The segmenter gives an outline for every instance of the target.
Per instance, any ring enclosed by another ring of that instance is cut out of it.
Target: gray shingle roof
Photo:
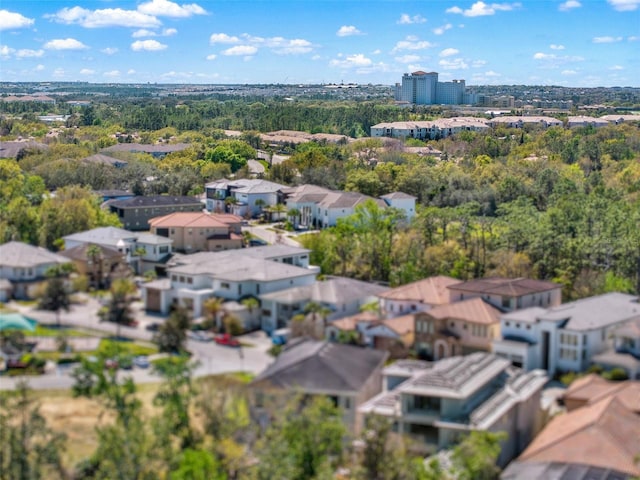
[[[0,265],[9,267],[28,268],[36,267],[40,265],[55,264],[62,264],[69,263],[69,259],[54,253],[44,248],[31,245],[22,242],[12,241],[7,243],[0,245]]]
[[[266,380],[273,384],[282,388],[300,389],[307,392],[337,392],[354,393],[359,391],[375,371],[380,368],[388,356],[387,352],[334,343],[314,341],[305,339],[294,343],[283,351],[272,364],[259,375],[252,383],[258,383]]]
[[[333,304],[339,304],[352,301],[355,299],[363,299],[371,296],[375,296],[388,290],[388,288],[378,285],[353,279],[342,277],[333,277],[324,281],[318,282],[312,285],[292,288],[268,294],[260,297],[279,301],[293,303],[310,300],[320,303]]]
[[[155,195],[157,196],[138,196],[126,199],[116,199],[108,201],[107,205],[119,208],[131,208],[155,206],[184,205],[200,205],[201,201],[195,197],[183,196]]]

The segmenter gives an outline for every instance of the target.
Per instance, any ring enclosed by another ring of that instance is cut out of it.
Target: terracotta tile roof
[[[516,296],[521,296],[536,293],[544,292],[560,288],[560,285],[550,282],[525,278],[512,278],[495,277],[491,278],[477,279],[460,283],[454,286],[450,287],[452,290],[477,293]]]
[[[480,298],[474,298],[468,300],[437,306],[427,312],[428,315],[438,319],[456,319],[478,324],[491,325],[500,323],[500,316],[502,312],[493,306],[489,304]]]
[[[414,301],[427,304],[436,305],[440,305],[449,303],[450,294],[447,287],[461,283],[461,281],[447,276],[434,276],[415,282],[398,287],[379,295],[379,297],[390,300],[399,300]]]
[[[337,320],[331,322],[330,325],[344,331],[348,331],[355,330],[358,323],[366,322],[371,323],[375,323],[380,321],[379,315],[375,312],[368,312],[361,312],[357,314],[346,317],[341,318]]]
[[[153,218],[149,220],[149,226],[159,228],[180,227],[203,228],[208,227],[219,228],[228,227],[229,221],[227,218],[221,219],[218,215],[199,212],[176,212],[163,216]]]
[[[415,330],[415,315],[411,314],[388,319],[383,321],[382,323],[389,328],[400,335],[404,335],[408,333],[413,333]]]
[[[599,376],[594,374],[590,374],[573,382],[562,397],[566,400],[582,401],[587,404],[592,404],[608,397],[615,397],[629,410],[640,414],[640,382],[631,380],[622,382],[616,382],[608,381]]]
[[[640,475],[640,468],[633,459],[640,454],[640,417],[629,410],[615,397],[608,397],[593,404],[553,418],[551,421],[522,454],[517,461],[536,462],[556,462],[588,465],[625,472],[635,476]]]

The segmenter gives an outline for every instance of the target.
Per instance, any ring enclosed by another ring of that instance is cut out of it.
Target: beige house
[[[205,251],[218,251],[242,248],[243,240],[241,229],[242,219],[238,216],[226,214],[211,214],[200,212],[177,212],[168,215],[152,218],[149,222],[151,233],[172,239],[174,250],[190,253]]]
[[[500,316],[502,312],[481,298],[473,298],[468,300],[435,307],[427,312],[416,314],[415,339],[416,349],[423,355],[437,360],[457,355],[464,355],[479,351],[491,352],[493,340],[500,338]]]

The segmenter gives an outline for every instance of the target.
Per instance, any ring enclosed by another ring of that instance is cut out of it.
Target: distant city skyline
[[[168,0],[93,0],[73,2],[58,0],[3,0],[0,10],[0,81],[85,81],[97,83],[184,83],[257,84],[366,83],[394,85],[404,74],[419,70],[438,72],[441,81],[465,79],[467,85],[551,85],[585,87],[640,86],[640,0],[537,0],[496,3],[478,1],[330,0],[218,1],[175,2]]]

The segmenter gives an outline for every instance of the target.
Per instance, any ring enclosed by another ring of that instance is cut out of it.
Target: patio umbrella
[[[2,331],[14,329],[15,330],[21,330],[34,331],[37,322],[29,319],[18,313],[0,313],[0,332]]]

